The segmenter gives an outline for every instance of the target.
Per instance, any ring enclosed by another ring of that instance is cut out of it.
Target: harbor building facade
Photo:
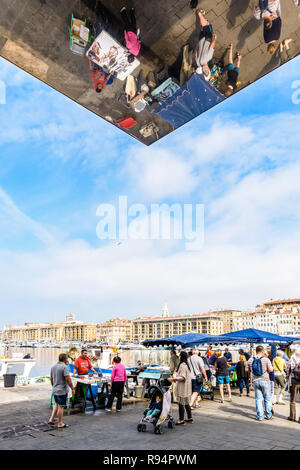
[[[266,331],[283,336],[289,336],[300,335],[300,299],[289,299],[285,300],[268,301],[261,305],[258,305],[254,311],[249,313],[238,316],[234,319],[233,326],[233,330],[240,330],[248,328],[254,328]]]
[[[142,341],[146,339],[153,339],[193,332],[211,335],[216,335],[250,328],[254,328],[285,336],[295,336],[300,335],[300,299],[289,299],[285,300],[272,300],[258,306],[253,310],[245,311],[232,309],[212,311],[207,313],[170,315],[166,304],[164,304],[161,315],[143,316],[134,319],[118,318],[113,318],[103,323],[98,324],[76,321],[74,314],[67,314],[65,321],[50,323],[26,323],[22,326],[5,326],[0,337],[3,341],[12,343],[43,342],[50,344],[68,341],[85,342],[106,341],[110,344],[116,345],[122,342],[132,343]]]
[[[121,318],[115,318],[101,324],[101,337],[105,339],[109,344],[117,344],[121,342],[133,342],[133,324],[132,320]]]
[[[2,334],[2,340],[9,342],[23,343],[30,342],[58,343],[64,341],[74,341],[91,342],[96,341],[97,331],[97,326],[92,323],[88,323],[75,320],[74,314],[71,318],[67,316],[68,320],[63,322],[45,323],[25,323],[25,325],[19,326],[12,326],[8,325],[4,327]]]
[[[141,317],[133,320],[133,341],[141,341],[147,339],[163,338],[169,336],[178,335],[190,332],[195,332],[205,334],[216,334],[216,335],[224,333],[224,329],[223,320],[218,316],[212,313],[206,313],[200,314],[166,316],[155,316]]]

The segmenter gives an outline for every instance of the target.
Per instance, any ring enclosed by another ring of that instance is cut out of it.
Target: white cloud
[[[150,199],[155,199],[159,200],[176,196],[184,196],[193,192],[197,184],[197,179],[193,173],[193,168],[189,161],[185,159],[180,151],[171,153],[164,148],[157,146],[151,150],[143,149],[141,150],[133,149],[127,163],[127,171],[131,181],[139,194]]]
[[[95,247],[73,235],[73,242],[52,243],[52,237],[42,225],[22,212],[4,191],[0,192],[0,226],[10,233],[31,234],[45,244],[37,250],[0,250],[0,268],[1,324],[12,321],[21,323],[29,319],[59,319],[68,311],[75,311],[81,319],[100,321],[112,316],[158,313],[162,303],[168,300],[170,313],[192,313],[220,307],[250,307],[271,297],[299,297],[300,255],[299,240],[300,232],[299,177],[300,165],[299,142],[300,129],[299,108],[295,107],[294,112],[246,118],[224,114],[209,125],[205,119],[199,132],[199,119],[186,128],[149,148],[133,145],[129,152],[119,144],[124,135],[115,138],[115,130],[109,125],[95,119],[74,121],[72,113],[65,110],[65,101],[61,99],[50,105],[52,91],[42,97],[36,89],[28,99],[28,108],[21,101],[10,105],[10,121],[4,119],[0,135],[1,143],[39,142],[50,146],[54,158],[61,158],[67,163],[81,161],[83,165],[99,160],[99,166],[115,158],[109,172],[118,172],[123,158],[123,170],[119,175],[119,186],[111,189],[112,198],[118,189],[123,195],[125,186],[134,202],[162,202],[167,199],[172,202],[203,202],[206,206],[207,221],[204,248],[199,252],[184,252],[181,245],[173,242],[127,241],[117,247],[116,243]],[[109,173],[97,171],[94,178],[102,177],[110,182]],[[47,106],[35,110],[35,104],[43,98]],[[98,136],[101,130],[106,133],[98,149]],[[81,113],[80,108],[70,102],[71,107]]]
[[[9,317],[18,318],[20,323],[29,317],[41,320],[61,316],[67,311],[75,311],[81,319],[100,321],[114,315],[131,315],[157,313],[166,298],[172,313],[195,313],[218,307],[248,307],[272,297],[298,296],[300,268],[300,251],[290,238],[284,245],[273,245],[272,249],[264,253],[259,253],[254,246],[241,247],[226,243],[212,246],[205,246],[202,252],[194,253],[181,252],[167,256],[160,256],[149,242],[132,242],[119,246],[111,246],[104,248],[93,248],[82,242],[78,241],[38,253],[0,253],[0,294],[5,311],[1,317],[1,322],[7,322]]]

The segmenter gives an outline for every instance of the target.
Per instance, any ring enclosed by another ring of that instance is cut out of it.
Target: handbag
[[[192,358],[191,356],[190,361],[191,365],[193,369],[194,374],[196,378],[196,381],[198,385],[202,385],[203,383],[203,377],[201,373],[196,374],[193,363]]]

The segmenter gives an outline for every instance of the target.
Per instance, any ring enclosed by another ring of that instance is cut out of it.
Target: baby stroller
[[[214,393],[212,385],[210,381],[207,381],[202,384],[200,391],[200,395],[202,400],[207,397],[208,398],[211,400],[214,400]]]
[[[202,400],[207,397],[211,400],[215,399],[214,398],[213,383],[213,374],[206,357],[202,355],[202,359],[204,363],[205,371],[206,369],[207,382],[203,382],[201,386],[201,388],[199,394]]]
[[[163,423],[166,423],[169,429],[174,429],[175,425],[174,419],[172,415],[171,400],[171,389],[172,385],[164,386],[160,385],[151,387],[152,391],[151,397],[149,405],[155,402],[158,395],[162,398],[162,411],[158,415],[154,416],[151,420],[147,419],[147,415],[148,407],[144,412],[142,417],[137,427],[138,432],[146,432],[148,427],[153,427],[154,433],[157,434],[162,434],[162,428]]]

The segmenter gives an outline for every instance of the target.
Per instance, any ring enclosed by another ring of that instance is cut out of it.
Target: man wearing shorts
[[[232,402],[230,383],[229,371],[226,357],[222,356],[222,353],[220,349],[219,349],[215,351],[216,360],[215,365],[216,376],[219,387],[221,399],[221,403],[224,403],[224,392],[223,387],[225,384],[228,394],[228,401]]]
[[[228,48],[229,57],[227,69],[227,84],[226,82],[227,87],[224,93],[226,97],[229,97],[237,88],[237,82],[240,70],[240,66],[241,56],[239,52],[236,53],[236,65],[234,68],[233,53],[233,46],[231,43]]]
[[[63,416],[64,408],[66,405],[68,393],[68,385],[72,391],[73,396],[75,392],[70,376],[69,369],[67,365],[68,359],[67,355],[62,352],[59,356],[59,362],[52,367],[50,374],[52,389],[52,393],[54,397],[55,405],[51,416],[49,420],[48,424],[54,425],[54,420],[57,414],[58,420],[57,428],[65,428],[69,427],[68,425],[63,423]]]
[[[196,72],[204,75],[205,80],[209,81],[211,75],[210,70],[208,63],[212,60],[216,43],[217,37],[213,32],[212,27],[206,19],[204,10],[199,10],[198,14],[201,26],[201,30],[195,56],[196,62],[198,67]]]

